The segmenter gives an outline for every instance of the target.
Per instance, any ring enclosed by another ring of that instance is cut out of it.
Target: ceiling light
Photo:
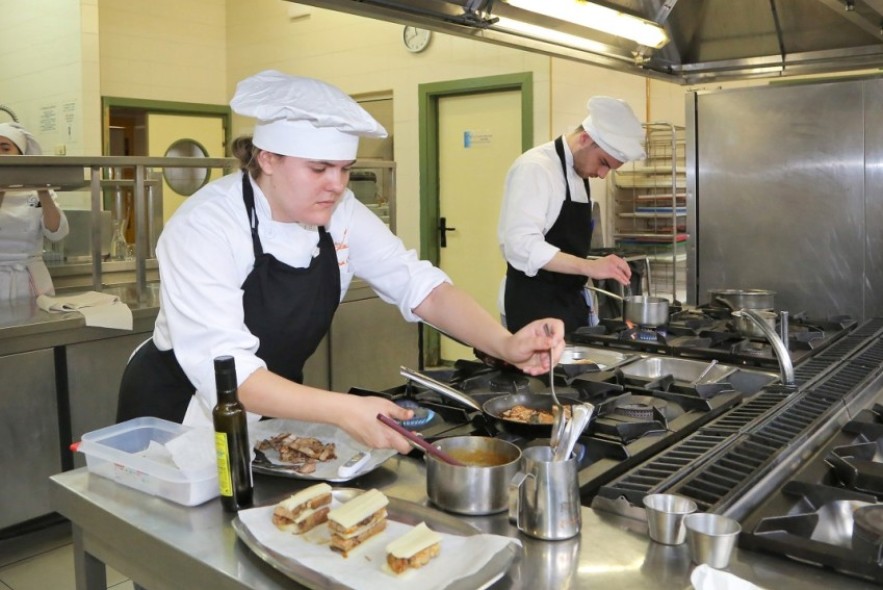
[[[582,0],[508,0],[508,5],[558,19],[613,35],[629,39],[647,47],[660,48],[670,40],[662,27],[650,21]]]
[[[588,52],[603,53],[606,48],[603,44],[581,37],[553,30],[540,26],[504,17],[500,17],[495,24],[494,28],[518,34],[527,37]]]

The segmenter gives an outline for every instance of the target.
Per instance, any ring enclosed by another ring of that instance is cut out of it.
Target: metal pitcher
[[[571,538],[579,533],[581,525],[581,511],[577,475],[577,460],[572,457],[565,461],[554,461],[551,446],[535,446],[523,449],[521,469],[512,479],[509,488],[509,517],[519,530],[529,536],[545,540],[561,540]]]

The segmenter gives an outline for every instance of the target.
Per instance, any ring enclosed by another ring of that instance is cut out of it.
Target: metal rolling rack
[[[686,232],[686,196],[685,135],[683,127],[663,122],[645,123],[647,158],[643,161],[628,163],[612,174],[612,188],[614,240],[617,248],[646,254],[650,265],[654,295],[670,296],[673,300],[684,300],[686,296],[686,243],[690,236]]]

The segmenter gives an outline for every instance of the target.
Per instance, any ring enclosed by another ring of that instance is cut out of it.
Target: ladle
[[[567,424],[561,443],[557,448],[553,448],[553,461],[565,461],[570,457],[576,444],[589,422],[594,411],[594,406],[589,403],[574,404],[571,408],[571,419]]]
[[[549,377],[551,394],[555,403],[552,409],[553,415],[553,423],[551,433],[550,445],[554,452],[561,443],[561,439],[566,427],[565,410],[558,398],[555,391],[555,385],[553,353],[552,347],[549,351],[550,372]],[[548,324],[544,324],[544,331],[547,336],[551,336],[551,331]]]
[[[713,367],[718,363],[717,359],[713,359],[708,365],[699,375],[699,376],[690,383],[690,386],[693,387],[702,383],[703,379],[707,376]]]

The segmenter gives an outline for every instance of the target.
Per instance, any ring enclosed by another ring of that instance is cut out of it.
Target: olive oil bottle
[[[234,512],[252,505],[253,486],[251,468],[251,456],[247,426],[246,413],[237,396],[237,382],[234,358],[230,356],[221,356],[214,359],[214,364],[217,392],[217,403],[213,410],[213,419],[215,434],[215,442],[221,499],[224,509],[229,512]]]

